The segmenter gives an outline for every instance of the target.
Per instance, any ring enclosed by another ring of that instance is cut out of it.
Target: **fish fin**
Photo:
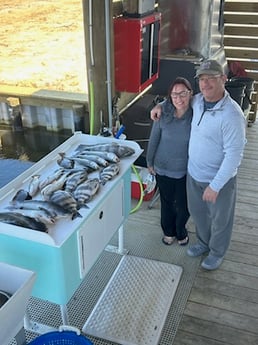
[[[82,208],[90,209],[89,208],[89,206],[87,204],[83,204],[79,206]]]
[[[77,217],[81,217],[82,219],[82,215],[78,212],[74,212],[76,213],[73,213],[72,218],[72,220],[76,219]]]
[[[90,208],[86,205],[88,204],[83,203],[79,203],[78,205],[77,203],[77,210],[80,210],[82,208],[88,208],[86,209]]]

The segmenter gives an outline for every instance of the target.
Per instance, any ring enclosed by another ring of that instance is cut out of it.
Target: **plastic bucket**
[[[246,86],[244,83],[242,83],[235,81],[232,80],[227,82],[226,81],[225,86],[226,90],[228,91],[230,95],[240,106],[243,110],[243,100],[245,96],[245,92]]]
[[[243,104],[242,108],[243,110],[247,110],[249,107],[251,103],[251,99],[252,93],[254,90],[254,79],[246,77],[234,77],[230,80],[233,82],[237,82],[242,83],[246,85],[245,94],[245,96],[243,100]]]
[[[31,342],[27,345],[93,345],[93,344],[90,340],[85,337],[81,335],[79,335],[72,331],[58,331],[54,332],[50,332],[42,335],[37,338],[36,338]]]

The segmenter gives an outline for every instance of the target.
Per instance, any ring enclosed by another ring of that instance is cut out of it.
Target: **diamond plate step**
[[[169,309],[172,302],[183,270],[180,266],[134,256],[126,255],[122,259],[112,276],[109,282],[91,313],[83,328],[83,332],[89,335],[116,342],[123,345],[153,345],[157,344]]]

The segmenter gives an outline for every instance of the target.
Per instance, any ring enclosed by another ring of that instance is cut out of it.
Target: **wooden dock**
[[[173,345],[246,345],[258,345],[258,223],[258,124],[256,123],[251,127],[247,128],[247,142],[242,163],[238,175],[238,192],[234,230],[230,247],[222,265],[218,270],[211,272],[205,271],[200,266],[180,323]]]

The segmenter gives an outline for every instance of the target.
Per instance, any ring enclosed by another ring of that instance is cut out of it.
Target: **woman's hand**
[[[148,167],[148,170],[150,174],[155,175],[156,175],[155,171],[153,167]]]

